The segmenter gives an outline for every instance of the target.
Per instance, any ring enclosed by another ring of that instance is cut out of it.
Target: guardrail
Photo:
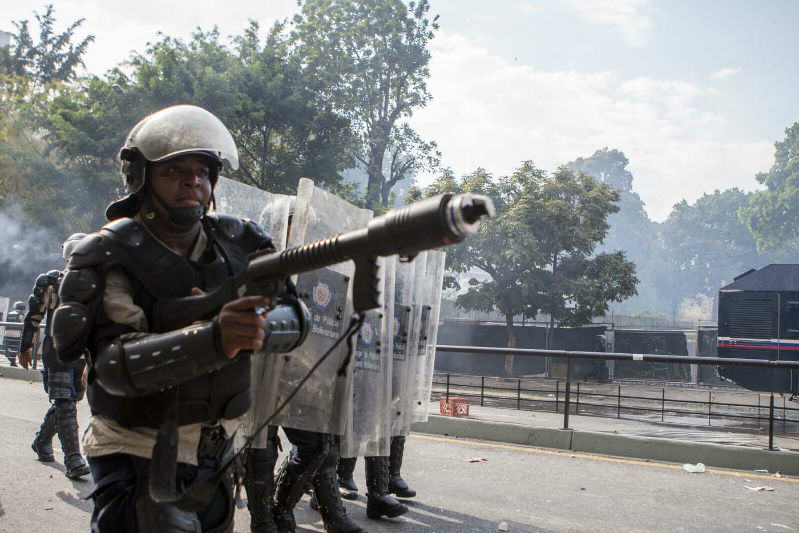
[[[490,355],[508,355],[526,357],[558,357],[566,360],[567,368],[563,394],[563,429],[569,429],[569,418],[572,408],[571,395],[572,359],[585,359],[642,362],[676,363],[720,366],[740,366],[770,369],[769,413],[768,417],[769,427],[769,449],[773,450],[775,411],[773,384],[773,375],[775,370],[799,370],[799,361],[779,361],[752,359],[684,356],[653,354],[637,354],[610,352],[571,351],[561,350],[504,348],[469,346],[439,345],[435,348],[441,352],[468,353]],[[517,390],[517,409],[521,404],[521,380],[519,380]],[[661,398],[661,412],[665,414],[665,388]],[[621,396],[619,388],[618,401],[618,409],[621,410]],[[481,383],[482,395],[484,395],[485,384],[484,377]],[[560,392],[558,389],[556,400],[556,410]],[[449,385],[446,394],[449,400]]]

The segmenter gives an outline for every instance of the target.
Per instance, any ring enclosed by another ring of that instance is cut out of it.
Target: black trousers
[[[88,458],[96,488],[92,495],[94,506],[91,522],[91,533],[121,532],[130,533],[159,533],[186,532],[229,533],[233,531],[233,474],[224,477],[211,501],[198,512],[185,511],[171,505],[157,503],[150,497],[148,487],[150,460],[127,454],[112,454],[104,456]],[[211,475],[221,465],[225,452],[213,457],[200,455],[197,466],[178,463],[177,474],[177,487],[182,490],[198,479]]]

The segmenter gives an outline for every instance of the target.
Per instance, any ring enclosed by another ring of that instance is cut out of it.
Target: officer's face
[[[155,191],[170,207],[207,206],[210,200],[212,188],[210,177],[210,170],[204,158],[193,154],[176,158],[166,162],[153,164],[150,183]]]

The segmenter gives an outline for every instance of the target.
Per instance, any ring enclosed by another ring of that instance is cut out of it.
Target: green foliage
[[[640,281],[637,289],[639,294],[625,301],[625,306],[655,309],[666,309],[667,305],[663,300],[664,293],[657,289],[667,282],[664,278],[663,253],[658,225],[649,219],[644,207],[644,203],[638,194],[633,191],[633,175],[627,169],[629,161],[621,150],[604,147],[589,157],[577,159],[565,165],[570,169],[583,172],[616,189],[619,193],[618,212],[610,214],[607,220],[609,227],[607,235],[602,243],[598,245],[598,250],[610,252],[624,250],[628,259],[636,263],[636,274]],[[666,295],[674,294],[667,290]]]
[[[428,44],[438,26],[435,20],[428,20],[429,4],[427,0],[406,4],[401,0],[305,0],[300,2],[301,11],[294,19],[293,39],[311,80],[315,80],[315,88],[324,94],[326,101],[350,119],[359,140],[353,154],[365,168],[368,178],[366,197],[369,206],[388,205],[391,188],[399,181],[422,168],[434,167],[438,157],[435,145],[423,141],[401,120],[410,116],[414,109],[425,105],[430,97],[426,84],[430,56]]]
[[[457,297],[456,305],[469,310],[490,311],[496,309],[505,316],[509,327],[509,345],[515,343],[512,327],[512,316],[522,314],[534,318],[542,312],[563,325],[581,325],[606,312],[608,301],[618,301],[635,294],[635,265],[626,260],[623,252],[593,254],[596,246],[608,231],[607,216],[617,210],[618,191],[584,174],[561,168],[550,176],[527,161],[513,175],[493,180],[485,170],[479,169],[459,180],[450,172],[445,172],[426,190],[426,194],[473,192],[490,196],[496,206],[497,216],[483,224],[477,235],[448,250],[448,269],[457,272],[480,270],[487,275],[482,279],[470,278],[467,291]]]
[[[735,188],[703,195],[692,206],[684,200],[674,206],[663,228],[664,241],[677,295],[693,296],[699,293],[713,297],[723,284],[731,282],[733,277],[754,266],[761,267],[767,259],[757,252],[755,239],[737,216],[738,210],[748,204],[752,194]]]
[[[44,14],[34,13],[39,29],[38,42],[34,42],[28,20],[13,21],[16,31],[13,35],[13,43],[7,48],[0,48],[0,74],[11,74],[28,79],[35,84],[45,84],[55,81],[69,81],[77,78],[77,69],[83,65],[83,58],[88,46],[95,39],[91,34],[78,43],[73,42],[75,31],[79,29],[86,19],[80,19],[71,23],[63,33],[56,34],[54,30],[55,18],[53,4],[46,6]]]
[[[310,177],[322,186],[331,188],[339,184],[341,171],[353,164],[348,151],[352,141],[347,121],[326,108],[318,93],[312,91],[306,74],[288,48],[281,23],[273,26],[263,41],[258,37],[258,24],[252,21],[242,34],[234,38],[232,48],[222,41],[217,30],[195,32],[189,42],[166,36],[132,59],[128,73],[115,68],[102,78],[92,77],[73,87],[65,87],[49,108],[46,118],[51,143],[71,158],[100,166],[105,171],[114,172],[114,158],[128,131],[141,117],[169,105],[191,103],[209,109],[228,126],[240,151],[240,169],[230,176],[253,186],[273,192],[288,193],[295,191],[299,177]]]
[[[757,181],[766,186],[766,190],[755,192],[747,205],[740,208],[739,215],[755,237],[759,250],[773,250],[787,245],[796,246],[797,242],[796,228],[799,223],[799,121],[785,129],[785,138],[775,143],[775,161],[769,172],[756,175]]]

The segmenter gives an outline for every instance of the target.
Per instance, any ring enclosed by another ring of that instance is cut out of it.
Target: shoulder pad
[[[102,228],[101,232],[110,236],[115,243],[124,247],[133,249],[141,246],[144,242],[146,237],[145,230],[139,222],[131,218],[121,218],[108,223]]]
[[[107,261],[114,255],[115,245],[110,235],[103,232],[89,234],[89,235],[81,240],[78,244],[70,257],[68,264],[68,268],[79,268],[96,265]]]
[[[48,274],[42,273],[37,278],[35,284],[38,287],[44,287],[50,284],[50,280]]]
[[[52,270],[47,273],[47,277],[53,282],[57,281],[61,276],[62,272],[58,270]]]
[[[244,222],[241,218],[229,215],[220,214],[208,215],[211,220],[215,225],[218,230],[226,239],[235,240],[241,237],[244,232],[245,228]]]

